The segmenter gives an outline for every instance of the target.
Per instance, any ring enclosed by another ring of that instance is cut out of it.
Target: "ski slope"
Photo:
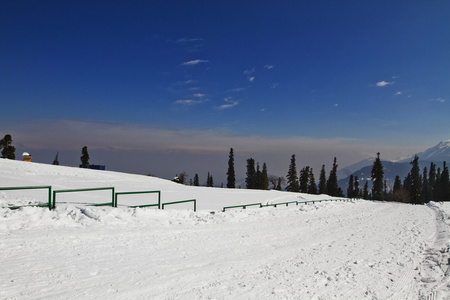
[[[450,205],[437,203],[423,206],[365,201],[337,202],[322,202],[313,204],[227,210],[221,211],[224,206],[254,203],[271,204],[285,202],[330,199],[328,195],[312,195],[273,191],[257,191],[183,186],[169,181],[145,176],[14,161],[0,159],[0,187],[51,185],[54,190],[113,186],[117,192],[161,190],[162,202],[197,199],[197,212],[193,212],[191,203],[159,210],[154,208],[131,208],[127,206],[155,202],[151,195],[123,197],[117,208],[87,206],[86,203],[101,203],[110,196],[104,191],[60,195],[55,209],[32,207],[11,210],[5,206],[46,203],[46,191],[0,191],[0,299],[446,299],[450,298],[448,268],[450,236],[448,216]]]

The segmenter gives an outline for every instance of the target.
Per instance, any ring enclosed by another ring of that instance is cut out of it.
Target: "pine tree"
[[[263,164],[261,179],[261,188],[264,190],[268,190],[269,188],[269,182],[267,166],[265,162]]]
[[[380,159],[380,154],[378,151],[377,156],[377,157],[373,164],[371,172],[371,178],[373,183],[372,186],[372,199],[381,201],[384,200],[383,185],[383,177],[384,175],[383,166]]]
[[[277,186],[276,185],[275,190],[277,190],[281,191],[282,189],[281,184],[282,186],[282,178],[280,177],[278,177]]]
[[[340,193],[339,190],[338,182],[337,177],[337,166],[338,168],[336,157],[334,159],[333,166],[328,179],[327,182],[327,191],[328,195],[333,196],[339,196]]]
[[[354,196],[352,197],[356,198],[360,198],[361,196],[361,194],[359,184],[358,176],[355,176],[354,179]]]
[[[410,180],[411,178],[409,190],[411,199],[411,203],[416,204],[422,204],[421,195],[420,196],[421,191],[421,187],[420,170],[418,161],[419,159],[417,155],[415,155],[414,159],[410,163],[412,166],[410,173]]]
[[[308,188],[310,168],[309,166],[305,166],[300,172],[299,181],[300,179],[300,192],[303,193],[308,193]]]
[[[309,194],[316,194],[318,193],[317,186],[313,172],[313,170],[314,169],[310,168],[309,176],[308,191]]]
[[[289,168],[287,176],[287,183],[286,190],[290,192],[299,192],[299,185],[297,173],[296,168],[296,163],[295,154],[293,154],[291,158],[291,162]]]
[[[319,187],[319,194],[327,194],[326,176],[325,165],[323,165],[320,173],[319,182],[318,189]]]
[[[227,188],[235,188],[235,178],[234,159],[234,155],[233,148],[231,148],[230,151],[228,163],[227,182]]]
[[[13,146],[12,145],[12,137],[10,134],[6,134],[2,140],[0,140],[0,149],[2,149],[1,154],[2,152],[2,158],[10,159],[15,160],[15,152],[16,148]]]
[[[194,175],[194,179],[193,184],[195,186],[199,186],[199,177],[197,173]]]
[[[257,162],[256,172],[255,179],[255,189],[262,189],[262,171],[261,173],[259,162]]]
[[[211,176],[210,172],[208,172],[206,186],[208,187],[212,187],[214,186],[212,174]]]
[[[442,173],[439,174],[439,180],[437,180],[436,188],[436,200],[434,201],[450,201],[450,187],[449,170],[446,164],[446,160],[443,163],[443,168]]]
[[[84,146],[82,149],[82,156],[80,158],[82,164],[80,165],[83,167],[88,167],[89,165],[89,157],[88,150],[87,146]]]
[[[247,174],[246,181],[245,179],[247,189],[256,189],[255,182],[256,184],[256,178],[255,162],[253,158],[249,158],[248,160],[247,158],[247,169],[246,176]]]
[[[436,183],[436,166],[432,161],[430,164],[430,169],[428,178],[429,192],[429,199],[430,201],[434,201],[434,190]]]
[[[429,193],[430,191],[428,177],[428,172],[427,167],[424,167],[423,173],[422,176],[422,184],[421,195],[423,203],[428,203],[430,200]]]
[[[350,175],[347,191],[347,198],[353,198],[354,196],[354,179],[353,175]]]
[[[368,200],[370,200],[369,190],[368,185],[368,181],[366,181],[363,188],[363,199]]]
[[[58,156],[59,154],[58,151],[52,164],[53,165],[59,165],[59,163]]]

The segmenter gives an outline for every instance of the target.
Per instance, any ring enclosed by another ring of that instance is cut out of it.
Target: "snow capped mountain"
[[[426,161],[441,162],[446,161],[450,161],[450,139],[442,141],[435,146],[430,148],[423,152],[416,154],[419,158],[419,160]],[[398,162],[407,162],[411,161],[414,156],[405,159]]]

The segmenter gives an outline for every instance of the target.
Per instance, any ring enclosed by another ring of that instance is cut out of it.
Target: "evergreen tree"
[[[265,162],[263,164],[261,179],[261,189],[266,190],[270,189],[269,188],[269,182],[267,166]]]
[[[422,185],[421,196],[423,203],[428,203],[430,200],[429,193],[430,191],[428,177],[428,172],[427,167],[424,167],[423,173],[422,176]]]
[[[282,189],[282,181],[283,181],[282,177],[278,177],[277,186],[276,185],[275,190],[279,190],[280,192]]]
[[[10,134],[6,134],[2,140],[0,140],[0,149],[2,149],[1,154],[2,152],[2,158],[10,159],[15,160],[15,152],[16,148],[13,146],[12,145],[12,137]]]
[[[310,167],[309,166],[305,166],[300,172],[299,181],[300,179],[300,192],[303,193],[308,193],[308,188],[310,171]]]
[[[59,154],[58,151],[52,164],[53,165],[59,165],[58,154]]]
[[[409,189],[411,201],[411,203],[416,204],[422,204],[421,195],[420,196],[421,190],[421,185],[420,170],[418,161],[419,159],[417,155],[416,154],[414,158],[411,162],[412,167],[410,173],[410,184]]]
[[[319,182],[318,189],[319,187],[319,194],[327,194],[326,176],[325,165],[323,165],[320,173]]]
[[[380,159],[380,154],[378,151],[377,156],[377,157],[372,167],[371,174],[371,178],[373,183],[372,186],[372,199],[381,201],[384,200],[383,185],[383,177],[384,175],[383,166]]]
[[[194,179],[193,184],[195,186],[199,186],[199,177],[197,173],[194,175]]]
[[[287,183],[286,190],[290,192],[299,192],[299,186],[298,177],[296,169],[296,163],[295,154],[293,154],[291,158],[291,162],[289,168],[287,176]]]
[[[235,178],[234,159],[234,155],[233,148],[231,148],[230,151],[228,163],[227,182],[227,188],[235,188],[235,183],[236,179]]]
[[[369,190],[368,185],[368,181],[366,181],[363,188],[363,199],[368,200],[370,200]]]
[[[443,163],[443,168],[442,173],[438,172],[439,176],[439,177],[436,183],[436,189],[435,187],[436,193],[436,200],[434,201],[450,201],[450,187],[449,170],[446,164],[446,160]]]
[[[255,184],[256,182],[256,178],[255,163],[254,159],[250,158],[248,159],[247,160],[247,170],[246,174],[247,176],[245,181],[246,183],[247,189],[254,189],[256,188]]]
[[[255,189],[262,189],[262,171],[261,173],[259,162],[257,162],[256,172],[255,179]]]
[[[211,176],[210,172],[208,172],[206,186],[208,187],[212,187],[214,186],[212,174]]]
[[[361,194],[359,184],[358,176],[355,176],[354,179],[354,196],[352,197],[356,198],[360,198],[361,196]]]
[[[311,168],[310,168],[309,176],[308,193],[311,194],[317,194],[318,192],[317,185],[315,181],[315,178],[313,173],[313,169]]]
[[[347,191],[347,198],[353,198],[355,193],[354,190],[354,179],[353,175],[350,175]]]
[[[337,178],[337,166],[338,168],[336,157],[334,159],[333,166],[326,184],[327,186],[327,191],[328,195],[333,196],[339,196],[340,192],[339,191],[338,181]]]
[[[88,150],[87,146],[84,146],[82,149],[82,156],[80,158],[82,164],[80,165],[83,167],[88,167],[89,165],[89,157]]]
[[[430,164],[430,169],[428,178],[429,192],[429,199],[430,201],[434,201],[434,190],[436,183],[436,166],[432,161]]]
[[[392,201],[401,202],[407,202],[404,195],[404,190],[402,185],[402,181],[401,181],[399,176],[397,175],[395,178],[393,188],[393,196]]]

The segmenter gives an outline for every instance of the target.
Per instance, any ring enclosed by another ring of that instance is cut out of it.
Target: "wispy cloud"
[[[446,99],[439,97],[437,98],[431,99],[431,101],[442,103],[446,102]]]
[[[381,82],[377,82],[376,85],[378,87],[383,87],[388,85],[392,85],[396,82],[379,81]]]
[[[209,63],[209,61],[208,60],[204,60],[198,59],[196,60],[195,60],[184,62],[180,65],[185,66],[191,66],[203,63]]]
[[[397,91],[395,94],[395,96],[401,95],[404,94],[400,91]]]
[[[226,109],[231,108],[239,104],[239,101],[234,100],[230,97],[226,98],[224,100],[226,103],[220,106],[219,105],[219,109]]]
[[[195,95],[194,93],[194,97],[201,98],[205,97],[205,94],[200,93],[196,93]]]
[[[230,91],[234,92],[240,92],[246,90],[246,88],[235,88]]]
[[[272,69],[275,67],[272,65],[266,65],[262,68],[264,68],[268,70]]]
[[[255,72],[255,68],[251,68],[253,69],[246,69],[243,73],[247,75],[250,75],[254,73]]]
[[[247,79],[251,82],[253,82],[255,80],[255,76],[252,76]]]
[[[188,106],[200,104],[204,102],[203,100],[199,100],[185,99],[180,99],[175,101],[175,104],[184,105]]]
[[[274,89],[278,87],[279,85],[279,83],[274,83],[269,87],[273,89]]]

